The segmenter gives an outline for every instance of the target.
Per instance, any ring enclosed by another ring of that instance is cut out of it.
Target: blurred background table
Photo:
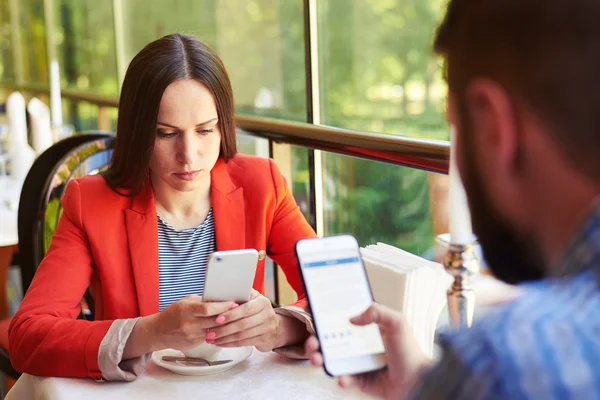
[[[18,207],[18,200],[20,189],[10,177],[5,175],[0,177],[0,289],[0,319],[4,319],[8,316],[8,312],[6,290],[6,285],[8,270],[14,255],[17,251],[18,247],[18,225],[17,221]]]

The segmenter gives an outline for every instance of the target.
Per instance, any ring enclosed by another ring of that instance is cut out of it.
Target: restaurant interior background
[[[63,119],[77,131],[100,129],[114,131],[118,110],[110,104],[118,99],[120,83],[130,60],[147,43],[168,33],[179,32],[193,34],[217,50],[229,71],[235,94],[237,114],[268,117],[282,120],[314,123],[366,132],[405,136],[430,141],[449,139],[444,113],[447,89],[441,73],[442,63],[431,51],[432,36],[443,10],[444,0],[0,0],[0,103],[13,89],[21,89],[27,97],[34,94],[48,102],[49,60],[56,59],[60,66],[62,95]],[[308,219],[320,213],[322,221],[322,234],[353,233],[362,245],[385,242],[429,259],[433,258],[434,238],[448,226],[436,227],[444,218],[445,196],[432,196],[443,175],[418,169],[323,152],[319,154],[321,202],[311,203],[310,163],[315,161],[312,149],[288,145],[277,148],[283,154],[294,195]],[[240,148],[243,152],[268,156],[271,149],[267,140],[241,135]],[[306,43],[306,3],[312,3],[312,43]],[[309,45],[318,56],[307,65]]]

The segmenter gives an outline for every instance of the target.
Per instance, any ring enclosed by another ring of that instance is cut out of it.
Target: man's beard
[[[544,277],[544,264],[539,249],[535,244],[533,238],[524,238],[500,216],[484,189],[475,160],[474,150],[469,135],[461,132],[463,136],[461,141],[464,172],[462,178],[467,196],[472,219],[473,229],[482,247],[486,263],[496,278],[511,284],[515,284],[527,281],[537,280]]]

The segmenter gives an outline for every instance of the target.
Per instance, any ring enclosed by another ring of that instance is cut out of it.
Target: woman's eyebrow
[[[169,127],[174,129],[181,130],[179,127],[169,124],[158,121],[157,120],[157,124]],[[196,127],[202,126],[207,124],[218,120],[218,118],[213,118],[211,119],[201,123],[197,124]]]

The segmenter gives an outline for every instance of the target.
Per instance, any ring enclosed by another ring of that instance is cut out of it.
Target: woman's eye
[[[161,138],[168,138],[176,135],[176,133],[175,132],[171,132],[157,131],[157,136]]]
[[[198,130],[197,132],[203,135],[206,135],[210,133],[214,132],[214,129],[200,129],[202,130]]]

